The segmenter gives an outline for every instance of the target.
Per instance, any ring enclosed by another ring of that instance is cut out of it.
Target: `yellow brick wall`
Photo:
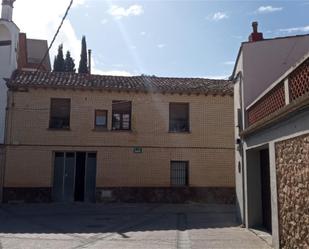
[[[169,186],[170,178],[169,172],[171,160],[190,160],[190,186],[234,186],[233,96],[218,96],[138,93],[87,91],[30,89],[30,92],[18,92],[10,93],[11,106],[9,107],[7,141],[8,147],[6,165],[6,187],[38,187],[51,186],[53,173],[52,162],[52,151],[98,151],[97,182],[98,187],[109,186]],[[71,131],[54,131],[48,130],[49,118],[50,98],[71,98]],[[169,102],[190,102],[190,134],[168,133]],[[124,132],[110,131],[111,125],[112,100],[127,100],[132,101],[132,132]],[[104,132],[94,131],[94,109],[108,109],[108,131]],[[143,154],[135,154],[131,151],[133,146],[143,146]]]
[[[86,151],[97,152],[97,187],[136,186],[152,186],[163,187],[170,186],[170,160],[180,160],[189,161],[189,184],[193,187],[234,187],[233,165],[231,161],[233,158],[233,150],[217,149],[190,149],[144,148],[142,154],[134,154],[132,148],[113,148],[109,147],[105,148],[96,147],[90,148],[74,147],[42,147],[20,146],[11,146],[8,148],[6,161],[7,162],[5,187],[48,187],[52,186],[53,178],[53,151]]]

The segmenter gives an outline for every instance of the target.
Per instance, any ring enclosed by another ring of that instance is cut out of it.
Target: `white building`
[[[291,193],[296,190],[282,183],[288,178],[288,182],[294,182],[297,177],[305,182],[299,184],[308,184],[309,179],[304,180],[308,176],[303,173],[295,172],[286,176],[282,167],[282,161],[286,167],[294,167],[309,171],[309,159],[304,159],[299,163],[293,161],[293,157],[306,158],[306,145],[304,135],[309,134],[309,111],[308,107],[309,77],[309,35],[303,35],[277,38],[273,39],[263,39],[263,35],[257,32],[257,23],[253,23],[253,32],[249,38],[249,42],[243,42],[240,48],[233,74],[234,81],[235,139],[236,146],[235,155],[236,160],[235,165],[237,202],[240,220],[248,228],[261,228],[269,232],[272,236],[273,245],[278,248],[307,248],[300,245],[288,245],[285,239],[300,236],[296,231],[302,231],[302,226],[292,228],[287,226],[283,218],[284,208],[295,203],[284,191],[291,188]],[[289,153],[289,162],[280,154],[282,150],[287,150],[286,146],[291,143],[289,139],[298,142],[295,151]],[[285,200],[290,199],[290,203],[283,203],[279,196],[284,196]],[[297,216],[294,211],[285,216],[295,218]],[[308,193],[302,196],[308,203],[309,189],[308,185]],[[287,234],[283,231],[291,231],[291,234]],[[299,208],[304,208],[302,203]],[[290,210],[294,210],[292,205]]]
[[[16,0],[3,0],[2,5],[2,10],[0,22],[0,145],[4,143],[5,121],[5,117],[7,96],[7,89],[4,78],[10,78],[13,71],[17,69],[17,57],[19,34],[19,29],[13,21],[12,22],[13,2]]]

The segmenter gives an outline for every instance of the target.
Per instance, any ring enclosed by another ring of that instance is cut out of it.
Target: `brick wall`
[[[45,147],[16,146],[8,148],[6,163],[7,161],[5,187],[51,187],[53,178],[52,151],[97,151],[97,187],[136,187],[140,186],[147,187],[170,187],[170,160],[186,160],[190,161],[189,168],[189,182],[191,187],[234,187],[234,179],[232,162],[233,156],[233,150],[215,149],[182,149],[144,148],[143,154],[134,154],[132,148],[90,147],[80,147],[76,148],[66,147]]]
[[[276,162],[277,178],[278,198],[280,243],[282,249],[295,248],[302,249],[309,248],[309,178],[309,134],[302,136],[276,143]]]
[[[10,100],[15,102],[9,108],[7,139],[9,143],[7,154],[7,167],[5,183],[5,187],[51,187],[53,174],[52,159],[52,151],[98,151],[97,187],[130,186],[169,186],[170,177],[169,172],[170,160],[190,160],[190,186],[234,187],[234,168],[233,98],[228,96],[183,95],[110,92],[61,90],[36,90],[30,89],[29,92],[10,92]],[[61,97],[71,98],[71,131],[54,131],[48,130],[50,97],[56,98]],[[169,102],[190,102],[190,133],[182,134],[168,133]],[[111,116],[112,100],[132,100],[132,132],[121,132],[111,131]],[[109,131],[101,132],[94,130],[94,109],[108,109],[108,127]],[[143,146],[143,154],[133,154],[133,146]]]

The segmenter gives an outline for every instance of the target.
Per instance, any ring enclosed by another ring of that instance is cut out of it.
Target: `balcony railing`
[[[262,94],[256,102],[247,108],[246,112],[247,118],[247,126],[250,126],[266,117],[275,112],[295,101],[304,95],[309,93],[309,58],[308,58],[303,62],[295,69],[280,79],[274,84],[270,90]]]
[[[304,63],[290,74],[289,79],[289,91],[290,101],[296,100],[298,98],[309,92],[309,59],[307,59]]]

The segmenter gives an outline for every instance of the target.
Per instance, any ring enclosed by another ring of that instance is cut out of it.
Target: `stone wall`
[[[280,244],[280,248],[285,249],[295,248],[302,249],[309,248],[309,165],[309,134],[276,143],[276,165],[277,177],[278,199],[279,228]]]
[[[38,203],[51,202],[52,198],[51,195],[52,191],[51,188],[4,188],[3,191],[3,202],[6,203]]]

